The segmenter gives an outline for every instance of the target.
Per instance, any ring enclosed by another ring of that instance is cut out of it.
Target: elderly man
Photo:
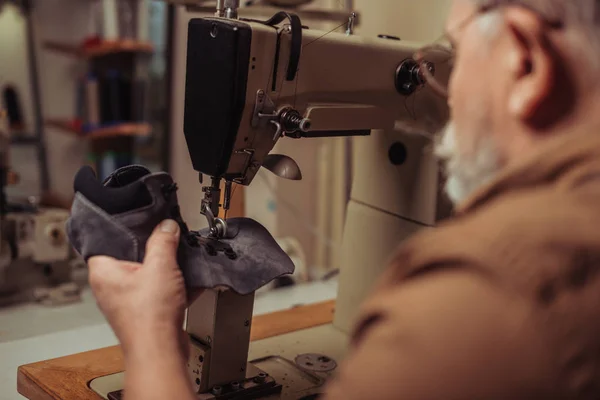
[[[403,245],[371,299],[365,305],[353,338],[351,351],[324,397],[329,400],[457,399],[600,399],[600,147],[598,102],[600,98],[600,2],[593,0],[454,0],[445,35],[454,47],[454,69],[448,87],[432,79],[431,86],[448,94],[453,119],[439,143],[439,153],[448,168],[447,192],[457,205],[457,217],[437,229],[421,233]],[[165,221],[151,239],[144,268],[98,257],[90,262],[91,282],[101,307],[122,343],[128,372],[126,387],[128,398],[193,398],[185,371],[185,347],[180,330],[186,301],[182,278],[174,261],[179,232],[176,223]],[[157,335],[138,335],[144,331],[152,331]]]

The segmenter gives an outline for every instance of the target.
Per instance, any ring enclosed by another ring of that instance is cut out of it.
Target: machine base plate
[[[345,356],[349,338],[330,324],[318,327],[257,341],[251,343],[249,352],[250,362],[254,367],[266,372],[276,382],[276,386],[280,387],[281,393],[256,393],[249,397],[240,397],[240,399],[275,400],[292,400],[317,399],[329,377],[336,373],[335,369],[323,372],[319,365],[309,366],[303,363],[299,364],[294,360],[303,360],[307,357],[297,357],[304,355],[321,355],[325,365],[331,365],[331,360],[338,364]],[[90,388],[106,400],[121,400],[118,394],[124,386],[124,372],[94,379],[89,384]],[[205,394],[197,397],[202,400],[215,399],[215,396]]]

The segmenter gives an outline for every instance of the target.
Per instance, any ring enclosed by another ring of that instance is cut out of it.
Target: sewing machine
[[[232,184],[250,185],[261,167],[287,179],[301,179],[301,169],[290,157],[270,154],[278,140],[354,136],[354,183],[348,208],[335,319],[333,324],[249,344],[254,295],[242,296],[226,290],[207,291],[188,309],[186,325],[192,344],[189,372],[199,399],[310,399],[316,396],[345,354],[349,334],[359,307],[398,244],[417,230],[435,225],[439,188],[437,163],[428,148],[430,141],[418,132],[435,132],[443,126],[448,117],[446,102],[427,88],[423,68],[443,79],[449,72],[441,55],[431,54],[426,63],[418,63],[412,58],[419,46],[391,37],[366,38],[352,35],[356,15],[350,15],[345,34],[320,32],[305,27],[294,14],[280,13],[268,21],[238,20],[238,1],[218,1],[216,17],[193,19],[189,24],[184,132],[194,168],[199,174],[212,177],[201,203],[201,211],[206,217],[213,237],[217,239],[226,233],[228,223],[219,217],[221,211],[228,208]],[[121,374],[91,381],[90,387],[103,395],[123,387]],[[109,398],[119,399],[118,394],[112,393]]]

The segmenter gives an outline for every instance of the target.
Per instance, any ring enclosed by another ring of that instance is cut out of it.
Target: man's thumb
[[[166,220],[157,226],[148,241],[146,247],[146,253],[144,261],[144,264],[153,264],[159,266],[174,264],[176,264],[177,251],[180,235],[180,229],[178,223],[172,220]]]

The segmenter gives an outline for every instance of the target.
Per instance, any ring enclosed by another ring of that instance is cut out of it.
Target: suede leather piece
[[[139,240],[125,227],[78,192],[72,205],[71,216],[67,222],[67,232],[71,243],[76,250],[87,260],[92,257],[106,255],[125,261],[137,261],[139,256]],[[115,238],[120,238],[116,242]]]
[[[233,238],[224,239],[220,241],[229,245],[238,256],[234,261],[221,252],[214,256],[209,255],[205,248],[194,248],[185,243],[180,246],[180,251],[185,259],[192,265],[205,265],[210,267],[204,268],[184,268],[183,272],[186,282],[201,282],[208,287],[226,286],[243,295],[257,290],[280,276],[293,273],[295,266],[289,257],[280,247],[267,229],[254,220],[245,217],[227,220],[229,236]],[[208,236],[208,229],[200,232],[203,237]]]
[[[178,261],[188,288],[196,289],[203,288],[227,287],[242,295],[251,293],[280,276],[293,273],[295,265],[266,229],[256,221],[245,218],[228,220],[228,236],[219,243],[230,246],[236,255],[235,259],[231,259],[221,251],[212,256],[205,245],[191,245],[183,231],[178,252]],[[108,256],[124,261],[143,262],[147,240],[156,226],[165,219],[175,218],[178,206],[176,192],[165,197],[164,188],[173,184],[172,178],[167,173],[158,173],[145,176],[141,178],[151,195],[153,202],[148,206],[117,215],[110,215],[87,199],[83,194],[77,192],[70,217],[67,223],[67,232],[73,246],[86,261],[91,257],[101,255]],[[198,233],[205,239],[208,235],[208,229]],[[122,173],[122,169],[115,172],[115,176]],[[115,181],[108,178],[107,183]]]

